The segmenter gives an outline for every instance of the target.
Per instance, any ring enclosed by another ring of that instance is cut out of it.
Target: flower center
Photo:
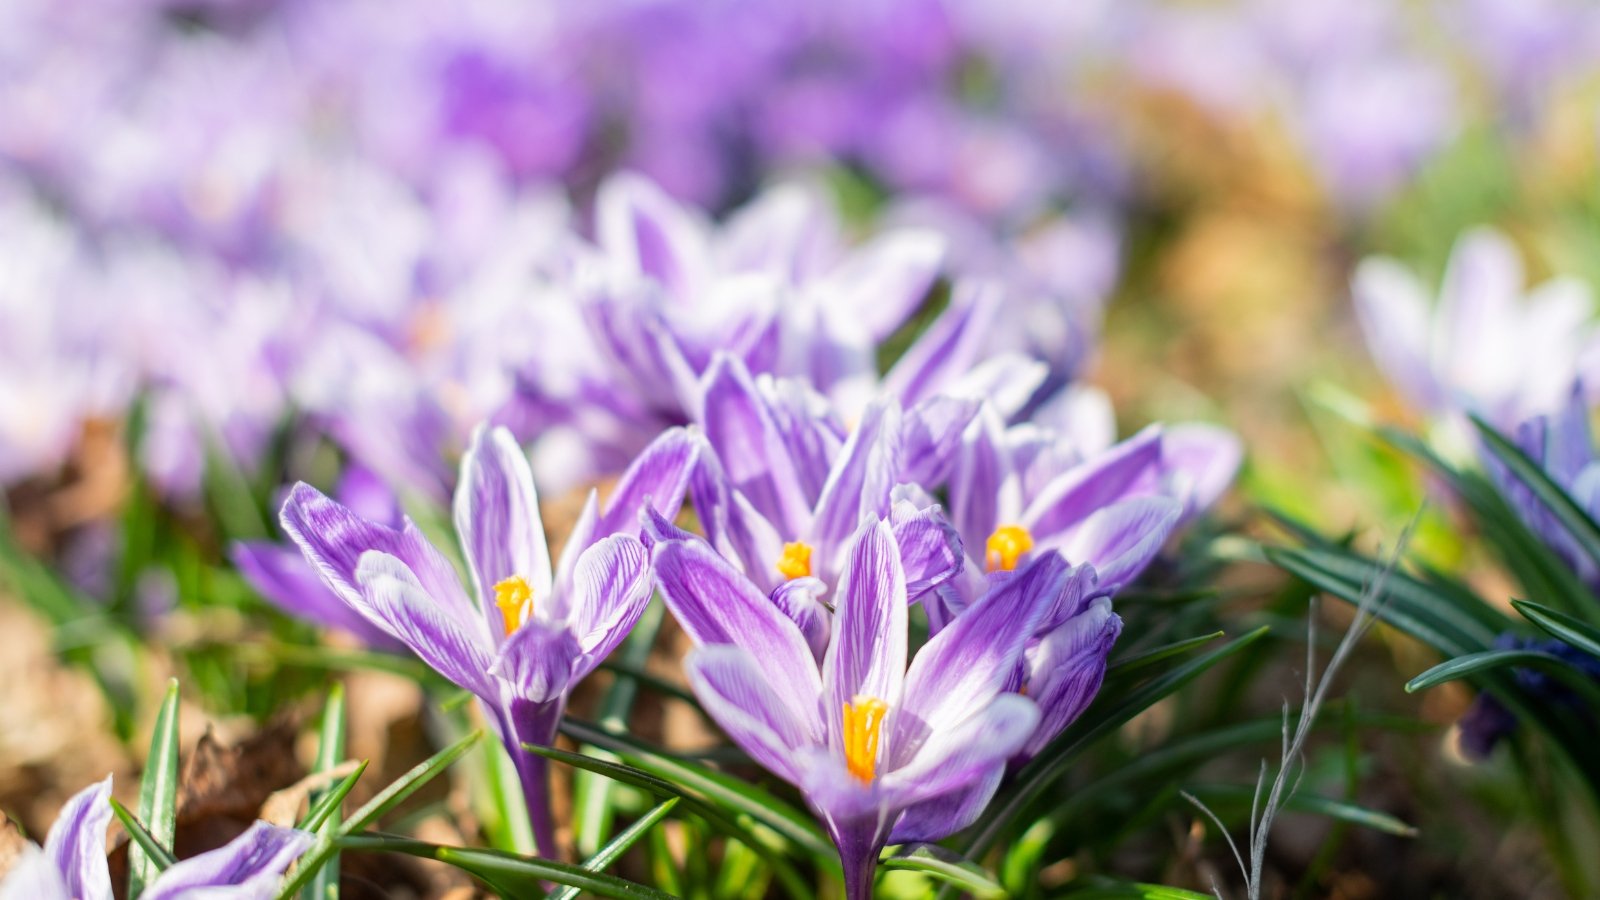
[[[858,695],[843,706],[843,738],[847,767],[849,774],[864,784],[869,784],[875,779],[878,757],[880,728],[889,707],[884,701],[870,696]]]
[[[1025,527],[1018,525],[1001,525],[989,536],[986,543],[986,563],[988,571],[1011,571],[1015,569],[1020,558],[1033,548],[1033,540],[1031,534]]]
[[[812,549],[807,543],[797,541],[784,544],[781,555],[776,564],[776,568],[785,578],[790,580],[812,575],[811,563]]]
[[[494,584],[495,602],[502,614],[505,634],[509,637],[533,614],[533,588],[523,576],[512,576]]]

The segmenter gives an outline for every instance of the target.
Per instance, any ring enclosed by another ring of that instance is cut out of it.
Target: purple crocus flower
[[[517,765],[541,853],[554,853],[545,761],[521,745],[552,743],[572,686],[593,670],[628,633],[651,596],[646,553],[635,533],[644,507],[669,518],[676,513],[699,451],[699,437],[681,428],[662,433],[622,476],[610,500],[602,507],[593,491],[556,565],[552,567],[529,461],[506,428],[478,428],[463,459],[455,500],[455,522],[471,575],[470,587],[463,586],[450,562],[407,520],[397,529],[365,520],[306,484],[296,484],[282,510],[283,527],[342,601],[402,643],[450,681],[476,695]]]
[[[259,594],[288,615],[352,635],[369,648],[398,652],[405,650],[407,646],[346,603],[324,583],[320,575],[298,548],[273,541],[240,541],[232,547],[231,557],[241,575]],[[362,519],[392,529],[403,528],[404,517],[397,500],[380,478],[368,469],[357,465],[349,468],[341,478],[335,493],[340,503]]]
[[[85,788],[69,800],[50,829],[43,849],[29,843],[0,886],[0,900],[111,900],[114,896],[106,855],[106,835],[112,812],[109,800],[112,783],[110,778]],[[172,900],[193,896],[251,898],[272,896],[285,869],[309,848],[314,839],[310,833],[257,821],[232,841],[219,848],[175,863],[148,885],[141,896],[150,900]]]
[[[765,592],[804,578],[819,598],[836,586],[849,540],[863,517],[889,518],[910,574],[912,600],[953,577],[961,564],[959,544],[933,501],[899,485],[940,480],[977,403],[936,397],[903,411],[893,399],[873,402],[848,436],[827,410],[827,403],[798,382],[751,376],[737,359],[719,355],[703,382],[702,422],[711,452],[702,459],[691,486],[697,512],[712,544],[730,560],[736,560]]]
[[[1582,509],[1592,517],[1600,517],[1600,452],[1596,448],[1589,416],[1589,407],[1580,388],[1574,385],[1565,404],[1551,415],[1535,417],[1519,425],[1515,433],[1516,444]],[[1482,456],[1486,470],[1518,517],[1557,554],[1580,579],[1600,596],[1600,569],[1578,541],[1531,489],[1490,453],[1484,452]]]
[[[1415,275],[1391,259],[1373,258],[1362,263],[1352,283],[1356,310],[1373,356],[1393,384],[1413,406],[1435,417],[1468,410],[1507,430],[1529,417],[1554,411],[1596,348],[1595,332],[1589,323],[1594,305],[1588,288],[1572,278],[1556,278],[1525,292],[1523,267],[1514,245],[1498,232],[1481,228],[1462,237],[1452,253],[1435,308],[1431,312],[1426,289]],[[1526,352],[1528,347],[1539,347],[1537,355]]]
[[[878,855],[887,843],[937,840],[969,825],[979,816],[1001,781],[1007,761],[1033,733],[1040,716],[1032,700],[1005,689],[1013,682],[1024,643],[1067,582],[1067,567],[1054,555],[1041,557],[973,605],[968,614],[932,639],[907,665],[907,574],[890,522],[869,519],[848,543],[844,573],[836,597],[837,616],[820,668],[800,629],[746,577],[705,543],[695,539],[665,540],[652,547],[652,562],[667,606],[697,645],[686,660],[687,676],[705,708],[735,742],[771,772],[798,786],[838,846],[850,900],[869,897]]]

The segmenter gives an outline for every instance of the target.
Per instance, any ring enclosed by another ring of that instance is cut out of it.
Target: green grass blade
[[[1189,652],[1224,636],[1224,632],[1219,630],[1213,632],[1164,645],[1116,659],[1109,664],[1107,672],[1108,677],[1113,674],[1124,676],[1135,674],[1166,661]]]
[[[739,814],[730,814],[680,785],[649,772],[618,762],[536,745],[525,745],[526,749],[547,758],[644,791],[658,797],[681,799],[685,811],[694,813],[756,853],[773,868],[775,874],[792,897],[809,897],[813,894],[783,854],[791,844],[777,833]]]
[[[976,864],[968,860],[947,858],[949,852],[937,853],[929,847],[920,847],[911,853],[904,855],[897,855],[882,859],[879,864],[879,870],[899,870],[916,872],[946,884],[981,900],[1007,897],[1007,892],[991,874]]]
[[[1591,677],[1568,660],[1545,651],[1512,649],[1498,649],[1461,656],[1444,662],[1413,678],[1404,686],[1408,693],[1424,690],[1451,681],[1464,679],[1483,672],[1512,666],[1536,668],[1561,678],[1563,682],[1582,695],[1592,708],[1600,709],[1600,686],[1596,686]]]
[[[1534,625],[1575,648],[1600,659],[1600,631],[1573,617],[1531,601],[1515,599],[1511,601],[1514,608]]]
[[[302,831],[318,831],[326,823],[333,819],[341,804],[368,768],[368,761],[362,760],[355,770],[328,789],[324,791],[312,802],[305,817],[298,826]]]
[[[346,850],[400,853],[444,862],[478,877],[506,896],[529,897],[541,895],[543,883],[555,883],[597,896],[627,900],[672,900],[672,896],[647,886],[577,866],[534,857],[526,857],[495,850],[443,846],[404,837],[373,833],[345,836],[338,842]]]
[[[108,798],[113,812],[128,833],[134,845],[139,846],[151,861],[157,872],[163,871],[175,863],[176,859],[171,852],[160,844],[126,807],[114,798]]]
[[[644,667],[653,646],[664,616],[665,605],[657,598],[653,598],[613,659],[604,664],[616,676],[599,707],[599,723],[606,727],[625,728],[642,680],[653,678],[644,672]],[[596,853],[609,836],[613,825],[613,781],[580,769],[574,782],[573,825],[576,845],[580,854],[589,855]]]
[[[293,874],[278,893],[277,900],[290,900],[306,886],[340,848],[343,837],[366,828],[440,774],[474,747],[483,737],[482,730],[476,730],[414,767],[371,799],[332,832],[319,833],[317,840],[302,857]]]
[[[314,771],[327,772],[339,764],[344,758],[346,739],[345,695],[342,683],[335,682],[330,690],[323,714],[320,740]],[[340,875],[339,857],[336,850],[326,861],[302,894],[302,900],[338,900]],[[318,833],[331,839],[339,826],[331,819],[332,814],[342,800],[342,796],[330,805],[316,829]],[[333,797],[338,786],[334,789],[316,793],[311,797],[313,806],[320,800]],[[354,786],[355,778],[346,778],[345,793]],[[353,774],[358,778],[362,769]]]
[[[581,865],[584,870],[601,873],[644,836],[681,802],[680,798],[671,797],[654,807],[642,817],[614,838]],[[578,888],[569,885],[551,894],[551,900],[575,900],[581,892]]]
[[[169,850],[175,842],[177,789],[179,754],[179,686],[176,679],[171,679],[158,714],[139,791],[138,817],[158,845]],[[141,846],[130,847],[129,864],[129,899],[136,900],[161,871]]]
[[[640,769],[694,791],[709,801],[761,823],[791,842],[818,863],[837,872],[839,864],[835,847],[809,816],[764,789],[689,761],[668,755],[626,734],[605,729],[568,717],[562,723],[560,730],[573,740],[601,747],[617,755]]]

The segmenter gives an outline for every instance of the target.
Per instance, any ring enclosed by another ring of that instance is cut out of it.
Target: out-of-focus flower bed
[[[0,8],[0,615],[14,624],[15,675],[1,680],[0,808],[47,842],[0,841],[19,856],[4,896],[164,895],[246,886],[309,896],[647,890],[706,897],[827,894],[1164,896],[1154,884],[1231,896],[1580,895],[1600,882],[1581,850],[1600,810],[1600,782],[1576,752],[1598,728],[1600,484],[1587,422],[1600,385],[1593,291],[1599,279],[1600,10],[1575,0],[995,3],[988,0],[599,0],[591,3],[13,0]],[[1260,757],[1298,790],[1251,803]],[[374,867],[378,851],[432,860]],[[1355,604],[1311,611],[1313,591]]]

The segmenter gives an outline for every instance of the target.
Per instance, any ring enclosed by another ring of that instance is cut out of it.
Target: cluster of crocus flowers
[[[306,484],[296,485],[283,507],[282,525],[339,599],[414,653],[450,681],[476,695],[517,766],[540,852],[555,855],[545,759],[523,749],[524,744],[551,745],[571,690],[625,637],[649,600],[651,589],[646,553],[637,536],[641,511],[675,514],[699,452],[698,438],[684,429],[668,430],[650,444],[621,478],[604,506],[592,492],[558,562],[552,566],[529,460],[509,432],[502,428],[479,428],[462,461],[453,514],[472,582],[464,587],[449,560],[406,519],[398,529],[365,520]]]
[[[42,847],[27,843],[0,885],[0,900],[113,900],[114,894],[106,850],[107,829],[113,814],[110,802],[111,778],[84,788],[67,802],[52,826]],[[142,897],[151,900],[177,900],[196,897],[269,897],[275,895],[282,873],[313,844],[313,834],[258,821],[224,846],[174,863],[143,889]]]

